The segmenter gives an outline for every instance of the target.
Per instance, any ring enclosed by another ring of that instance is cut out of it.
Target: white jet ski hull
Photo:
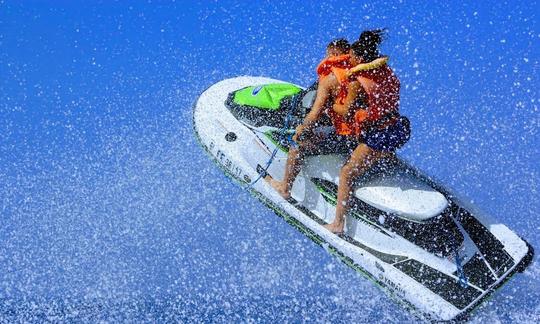
[[[434,320],[453,320],[465,317],[489,295],[518,271],[523,271],[533,258],[532,247],[504,225],[493,221],[482,215],[473,215],[452,195],[400,159],[388,164],[392,170],[372,174],[355,189],[355,207],[347,217],[345,234],[337,236],[321,226],[333,220],[335,209],[335,195],[340,167],[345,157],[336,155],[310,157],[294,184],[290,201],[284,200],[262,179],[258,180],[261,166],[265,166],[278,143],[271,138],[277,131],[276,127],[255,126],[233,114],[226,103],[229,94],[241,88],[283,82],[278,80],[260,77],[237,77],[216,83],[201,94],[194,107],[194,130],[202,146],[225,173],[314,241],[339,257],[348,265],[380,285],[396,300],[422,317]],[[267,171],[275,177],[282,178],[287,154],[285,150],[279,150]],[[452,250],[450,244],[439,237],[457,237],[456,249]],[[497,252],[488,246],[495,245]]]

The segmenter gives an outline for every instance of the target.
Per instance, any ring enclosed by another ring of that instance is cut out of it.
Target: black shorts
[[[310,134],[308,142],[301,148],[305,156],[337,154],[345,154],[350,155],[357,147],[360,143],[358,136],[353,136],[339,135],[335,133],[335,128],[332,126],[323,126],[313,129],[312,134]]]
[[[320,126],[314,129],[310,135],[308,143],[302,148],[305,155],[345,154],[349,155],[357,148],[359,144],[364,143],[370,148],[376,151],[385,152],[393,152],[404,145],[410,139],[410,125],[409,120],[405,117],[401,116],[395,123],[382,129],[377,129],[362,133],[360,136],[354,136],[340,135],[336,134],[334,126]]]

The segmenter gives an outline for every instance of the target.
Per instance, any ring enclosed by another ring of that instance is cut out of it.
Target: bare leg
[[[285,169],[284,179],[281,181],[274,179],[270,176],[264,177],[269,183],[283,198],[288,199],[294,182],[297,176],[301,169],[304,159],[304,155],[302,152],[303,147],[295,148],[291,147],[289,151]]]
[[[265,178],[269,183],[283,198],[288,199],[295,179],[300,171],[304,156],[304,149],[308,146],[312,146],[313,142],[310,140],[301,142],[298,149],[290,149],[288,157],[283,181],[278,181],[273,179],[269,176]],[[306,116],[300,128],[304,130],[309,129],[319,118],[328,100],[330,99],[332,91],[335,91],[339,86],[337,78],[332,74],[319,81],[316,99],[310,111]],[[302,132],[297,126],[297,132],[302,133]]]
[[[360,144],[353,152],[348,160],[342,168],[340,174],[337,198],[336,210],[336,214],[333,222],[324,226],[333,233],[343,233],[345,217],[350,207],[350,197],[354,180],[365,172],[375,162],[389,153],[374,151],[364,144]]]

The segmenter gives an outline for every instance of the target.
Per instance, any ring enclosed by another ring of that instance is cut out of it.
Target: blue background
[[[198,147],[191,126],[192,105],[202,90],[222,79],[239,75],[267,76],[308,86],[315,78],[314,68],[323,55],[326,42],[337,37],[355,39],[364,28],[388,27],[390,38],[382,45],[402,83],[401,109],[412,121],[414,135],[400,155],[474,201],[480,208],[504,222],[540,250],[540,167],[539,58],[540,50],[539,5],[533,1],[468,3],[375,1],[351,5],[336,1],[283,1],[153,2],[0,1],[0,320],[162,320],[235,321],[251,319],[269,321],[416,321],[372,284],[321,249],[227,179]],[[535,260],[527,272],[517,276],[474,314],[473,322],[540,320],[540,268]]]

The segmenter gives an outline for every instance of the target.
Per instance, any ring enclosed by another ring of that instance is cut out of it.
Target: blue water
[[[540,49],[539,6],[536,2],[453,4],[382,2],[348,5],[338,1],[312,2],[283,1],[155,2],[0,1],[0,321],[239,321],[412,322],[417,320],[372,284],[317,246],[227,179],[198,147],[191,128],[191,107],[200,92],[221,79],[241,75],[267,76],[306,85],[314,81],[314,68],[323,55],[326,43],[334,37],[356,38],[364,28],[388,27],[390,38],[382,45],[402,83],[401,109],[412,121],[414,135],[400,155],[475,202],[480,208],[499,219],[540,250],[540,158],[539,67]],[[540,320],[540,269],[536,258],[528,270],[514,279],[474,313],[473,322],[532,322]]]

